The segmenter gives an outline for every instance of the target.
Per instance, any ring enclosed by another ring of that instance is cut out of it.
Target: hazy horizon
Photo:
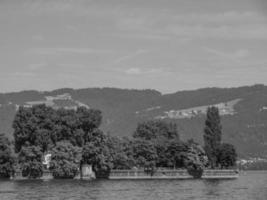
[[[204,0],[200,1],[188,0],[111,0],[107,1],[101,0],[53,0],[1,0],[0,5],[0,22],[1,26],[0,37],[0,93],[28,90],[48,91],[60,88],[76,88],[108,87],[136,89],[153,89],[166,93],[210,87],[235,87],[260,83],[267,85],[267,12],[267,0]]]

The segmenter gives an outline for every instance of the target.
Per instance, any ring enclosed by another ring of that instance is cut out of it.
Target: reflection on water
[[[204,200],[208,199],[215,200],[213,199],[223,200],[227,199],[248,200],[267,200],[267,172],[248,172],[247,174],[241,175],[238,179],[232,180],[130,180],[103,180],[91,181],[69,180],[34,181],[30,180],[25,181],[0,181],[0,200],[31,200],[36,199],[45,200],[82,200],[86,199],[99,200],[136,200],[140,199],[145,200],[162,200],[197,199]]]

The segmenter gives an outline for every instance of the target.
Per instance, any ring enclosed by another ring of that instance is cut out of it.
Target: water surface
[[[240,200],[267,200],[267,171],[261,172],[254,171],[241,174],[238,179],[230,180],[102,180],[92,181],[70,180],[58,180],[42,181],[38,180],[16,181],[0,181],[0,200],[31,200],[35,199],[46,200],[83,200],[87,199],[98,200],[167,200],[201,200],[205,199],[216,200],[227,200],[231,199]]]

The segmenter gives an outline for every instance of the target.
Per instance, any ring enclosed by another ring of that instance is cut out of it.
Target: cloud
[[[255,24],[245,25],[246,24],[239,25],[241,24],[233,26],[229,25],[210,26],[202,25],[173,25],[168,27],[167,30],[172,34],[181,37],[197,38],[210,39],[262,39],[266,40],[267,38],[267,26],[265,26],[261,24]]]
[[[44,40],[44,36],[40,34],[38,35],[33,35],[32,38],[34,41],[43,41]]]
[[[239,49],[241,50],[236,50],[238,51],[234,52],[234,56],[238,57],[239,58],[244,58],[250,55],[250,53],[248,49]]]
[[[225,59],[230,59],[236,61],[241,61],[240,59],[244,58],[250,55],[250,51],[247,49],[240,49],[233,52],[230,52],[226,53],[226,52],[211,48],[207,47],[203,47],[204,50],[212,54],[222,58],[224,59],[227,58]]]
[[[139,49],[133,53],[127,54],[129,55],[122,56],[118,58],[115,60],[114,60],[113,64],[118,64],[125,61],[132,59],[140,55],[148,53],[150,51],[143,49]]]
[[[12,76],[17,77],[34,77],[36,74],[32,72],[28,72],[24,71],[26,72],[16,72],[12,74]]]
[[[125,73],[131,75],[137,75],[142,74],[142,70],[139,68],[130,68],[126,70]]]
[[[77,64],[71,63],[62,63],[58,64],[58,66],[67,69],[65,68],[74,69],[78,69],[76,68],[83,69],[87,67],[83,64],[79,64],[75,63]]]
[[[215,13],[190,13],[174,15],[169,13],[156,15],[154,14],[150,15],[142,13],[140,16],[128,17],[118,20],[117,27],[121,35],[125,34],[127,36],[145,38],[151,39],[168,39],[176,37],[181,38],[200,39],[198,38],[208,39],[267,39],[267,16],[257,12],[247,11],[225,11],[227,12]]]
[[[48,64],[46,63],[33,63],[35,64],[30,64],[28,67],[29,70],[37,70],[43,68]]]
[[[61,47],[58,48],[52,47],[48,48],[32,48],[27,51],[27,53],[31,54],[46,55],[54,55],[71,54],[93,54],[106,53],[110,52],[107,50],[103,50],[88,48],[77,48],[67,47],[69,48]]]
[[[129,75],[146,75],[161,74],[168,71],[165,68],[165,70],[162,68],[148,68],[144,69],[146,68],[143,69],[135,67],[132,68],[128,68],[130,69],[125,70],[125,73]]]
[[[258,22],[266,22],[266,17],[256,12],[248,11],[242,11],[244,12],[236,11],[225,11],[227,12],[215,13],[200,13],[182,14],[174,16],[174,18],[177,22],[204,23],[206,24],[211,23],[232,23],[230,24],[236,23],[240,23],[247,22],[245,23]]]

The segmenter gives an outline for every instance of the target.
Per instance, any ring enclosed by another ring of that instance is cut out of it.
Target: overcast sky
[[[254,84],[259,83],[267,84],[267,0],[139,0],[22,0],[0,0],[0,92],[18,91],[27,89],[48,90],[64,87],[79,88],[91,87],[148,88],[156,89],[164,93],[187,89],[193,89],[205,87],[228,87]]]

